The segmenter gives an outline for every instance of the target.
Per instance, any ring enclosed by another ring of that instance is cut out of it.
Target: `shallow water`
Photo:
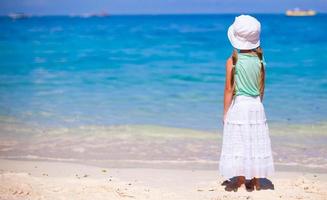
[[[217,169],[220,154],[222,134],[220,131],[211,132],[177,128],[148,125],[95,126],[86,126],[55,128],[30,126],[13,121],[9,122],[3,120],[0,127],[1,134],[0,139],[0,158],[13,159],[42,160],[73,162],[92,164],[97,166],[116,167],[141,167],[162,168]],[[278,170],[287,168],[293,170],[302,170],[327,173],[327,150],[326,146],[327,140],[327,122],[309,127],[308,125],[289,125],[274,124],[270,125],[270,133],[272,144],[274,162]]]

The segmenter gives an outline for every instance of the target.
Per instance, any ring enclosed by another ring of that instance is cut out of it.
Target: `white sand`
[[[54,199],[95,200],[104,199],[108,200],[129,199],[178,200],[203,200],[238,199],[271,200],[282,199],[291,200],[295,199],[312,200],[327,200],[327,174],[315,174],[295,172],[277,172],[275,176],[270,179],[274,185],[274,190],[266,190],[247,192],[244,187],[240,188],[237,192],[226,192],[223,186],[220,185],[223,180],[216,171],[153,169],[140,168],[108,169],[78,164],[53,162],[30,161],[0,160],[0,199],[8,200],[15,199],[33,200],[44,199]]]

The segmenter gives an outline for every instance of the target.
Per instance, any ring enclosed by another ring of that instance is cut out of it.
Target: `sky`
[[[112,15],[119,14],[182,14],[231,13],[284,13],[286,9],[298,7],[302,9],[313,9],[322,13],[327,13],[327,0],[245,0],[164,0],[0,0],[0,15],[5,15],[12,12],[22,12],[37,15],[58,15],[77,14],[94,13],[107,12]]]

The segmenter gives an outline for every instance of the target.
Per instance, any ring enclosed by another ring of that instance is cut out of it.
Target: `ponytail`
[[[234,78],[235,74],[235,66],[237,62],[238,58],[238,50],[236,49],[234,49],[232,55],[232,61],[233,65],[232,72],[231,85],[233,89],[235,85],[235,76]]]
[[[261,71],[260,76],[259,84],[260,90],[260,94],[263,96],[264,91],[265,87],[265,70],[263,62],[263,52],[261,47],[257,47],[255,51],[256,51],[257,55],[260,60],[261,68],[260,73]]]

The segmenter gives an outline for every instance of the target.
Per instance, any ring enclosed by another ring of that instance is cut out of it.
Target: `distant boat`
[[[24,19],[29,17],[30,16],[24,13],[11,13],[7,15],[9,16],[7,17],[9,17],[14,20],[20,19]]]
[[[296,8],[292,10],[287,10],[286,13],[287,16],[313,16],[317,14],[316,11],[312,10],[302,10],[298,8]]]
[[[98,14],[96,15],[99,17],[107,17],[110,15],[105,11],[103,11]]]
[[[103,12],[97,13],[85,13],[80,16],[83,18],[98,17],[106,17],[110,15],[106,12],[104,10]]]

